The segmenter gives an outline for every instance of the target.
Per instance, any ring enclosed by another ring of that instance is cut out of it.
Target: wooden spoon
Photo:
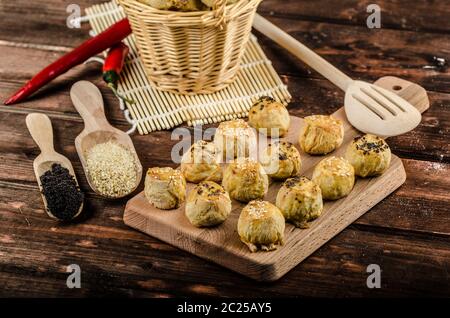
[[[90,186],[94,191],[100,195],[108,198],[115,199],[123,197],[134,191],[138,186],[141,180],[143,170],[132,141],[129,135],[122,131],[110,125],[105,116],[103,100],[100,90],[93,84],[87,81],[79,81],[72,86],[70,94],[73,104],[83,119],[85,126],[83,131],[75,138],[75,146]],[[136,176],[136,184],[130,192],[120,196],[108,196],[97,190],[87,171],[87,164],[85,156],[88,150],[97,144],[108,142],[113,141],[129,150],[135,156]]]
[[[414,106],[402,98],[388,90],[366,82],[353,80],[310,49],[264,18],[256,13],[253,25],[256,29],[293,54],[340,88],[345,92],[345,109],[348,120],[354,127],[363,132],[385,137],[400,135],[413,129],[421,122],[421,114]]]
[[[74,170],[72,165],[68,158],[58,153],[54,150],[52,125],[49,117],[44,114],[32,113],[26,117],[26,124],[31,135],[41,151],[41,154],[34,160],[33,165],[34,170],[46,212],[51,218],[58,219],[55,215],[52,214],[48,207],[47,201],[44,195],[40,177],[46,172],[50,170],[53,164],[59,164],[70,171],[69,172],[73,177],[78,186],[78,184]],[[82,203],[77,213],[72,218],[76,218],[81,212],[83,208],[83,203]]]

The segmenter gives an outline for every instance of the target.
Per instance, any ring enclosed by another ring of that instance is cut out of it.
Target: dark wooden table
[[[100,68],[96,65],[80,66],[55,81],[27,102],[10,107],[0,106],[0,287],[0,296],[96,296],[103,295],[164,297],[179,296],[425,296],[450,296],[450,81],[448,65],[450,58],[450,1],[406,0],[377,2],[382,8],[382,28],[374,31],[366,27],[366,6],[374,1],[352,0],[265,0],[258,11],[311,47],[353,77],[371,81],[386,75],[395,75],[418,83],[428,90],[432,106],[424,115],[422,123],[415,131],[389,140],[394,153],[401,157],[409,177],[402,187],[337,236],[276,283],[258,283],[126,227],[121,220],[126,200],[110,202],[90,192],[74,147],[74,138],[84,128],[81,119],[71,104],[68,92],[72,83],[79,79],[90,80],[100,86],[106,100],[107,116],[116,127],[126,130],[128,126],[113,96],[100,80]],[[0,101],[4,100],[40,69],[88,37],[88,25],[80,29],[67,29],[66,24],[68,0],[21,1],[2,0],[0,4]],[[32,162],[39,152],[25,127],[25,116],[32,112],[44,112],[52,119],[57,149],[72,160],[82,188],[87,194],[85,217],[76,224],[67,225],[55,223],[45,215],[32,168]],[[292,114],[302,116],[318,113],[331,113],[342,106],[343,94],[335,87],[262,36],[259,41],[294,96],[289,109]],[[175,142],[170,140],[170,132],[164,131],[144,136],[134,135],[133,139],[144,167],[171,165],[169,151]],[[66,288],[66,266],[77,263],[82,269],[82,289]],[[379,264],[382,270],[380,290],[366,287],[367,267],[371,263]],[[97,1],[78,0],[83,9]],[[447,62],[441,64],[437,58],[444,58]]]

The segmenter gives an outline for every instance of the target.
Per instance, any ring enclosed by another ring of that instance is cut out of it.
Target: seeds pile
[[[137,179],[135,158],[131,151],[112,141],[107,142],[98,144],[92,147],[86,154],[87,170],[90,179],[97,191],[106,196],[113,197],[122,197],[132,192],[136,185]]]
[[[53,164],[50,170],[46,171],[40,178],[42,188],[42,192],[46,199],[49,212],[58,219],[65,221],[71,220],[78,212],[81,205],[84,199],[84,195],[80,190],[73,176],[68,172],[70,171],[59,164]]]

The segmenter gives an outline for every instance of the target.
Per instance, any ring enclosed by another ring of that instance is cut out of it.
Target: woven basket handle
[[[215,12],[215,16],[218,20],[217,25],[223,25],[225,22],[225,17],[227,2],[227,0],[216,0],[214,4],[213,9]]]

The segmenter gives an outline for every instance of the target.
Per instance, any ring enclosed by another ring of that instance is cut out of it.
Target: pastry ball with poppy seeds
[[[279,102],[268,96],[265,96],[258,99],[253,105],[249,112],[249,124],[260,132],[272,137],[280,137],[286,134],[290,125],[290,116],[285,106]]]
[[[197,183],[208,180],[211,181],[220,182],[222,178],[222,171],[220,154],[214,143],[201,140],[192,145],[188,151],[183,155],[180,168],[184,176],[188,182]]]
[[[269,176],[277,180],[283,180],[292,176],[298,175],[300,171],[301,167],[301,159],[299,151],[295,147],[292,143],[285,141],[276,141],[271,144],[269,144],[265,151],[262,152],[260,159],[261,164]]]
[[[186,203],[185,214],[191,223],[192,224],[197,227],[207,227],[219,225],[227,219],[231,212],[232,205],[231,200],[227,192],[217,183],[210,181],[205,181],[198,184],[189,194]]]
[[[348,147],[345,156],[350,163],[354,167],[356,175],[362,177],[368,177],[380,175],[384,173],[389,168],[391,160],[391,151],[386,141],[379,137],[371,134],[367,134],[365,135],[356,137]]]
[[[287,222],[289,222],[300,228],[308,228],[308,222],[312,221],[320,216],[323,210],[322,192],[319,186],[307,178],[296,176],[285,181],[279,191],[276,198],[276,205],[283,214]]]

